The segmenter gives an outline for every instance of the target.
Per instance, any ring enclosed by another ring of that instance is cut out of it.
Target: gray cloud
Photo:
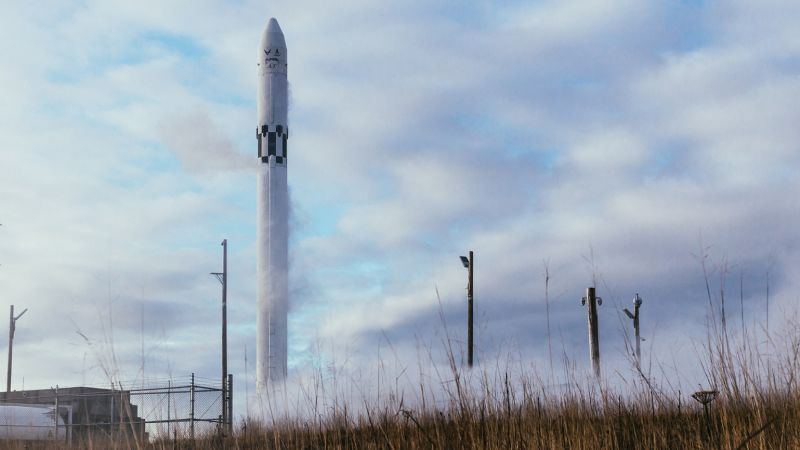
[[[461,297],[454,287],[462,284],[455,257],[469,247],[478,250],[483,296],[491,299],[486,312],[494,324],[486,329],[494,338],[530,342],[517,305],[529,298],[531,310],[541,312],[541,286],[534,276],[544,258],[562,265],[554,291],[577,302],[592,276],[582,257],[594,246],[602,278],[626,304],[636,290],[653,297],[651,307],[661,330],[692,324],[682,335],[702,334],[705,296],[697,255],[701,233],[718,258],[725,256],[737,267],[747,267],[744,283],[748,291],[760,285],[770,254],[794,242],[787,228],[797,207],[793,198],[775,199],[794,188],[795,152],[783,150],[795,147],[795,113],[781,104],[794,96],[795,83],[783,60],[725,39],[680,44],[689,50],[674,47],[677,30],[665,26],[666,16],[678,20],[679,28],[691,22],[697,37],[714,29],[715,24],[684,20],[691,10],[667,10],[653,6],[630,9],[597,4],[608,15],[562,15],[575,20],[550,32],[527,25],[552,19],[547,8],[536,8],[503,29],[484,29],[476,46],[466,42],[476,34],[451,21],[445,28],[451,39],[436,39],[437,31],[417,33],[413,65],[392,66],[394,52],[371,53],[371,43],[346,47],[355,60],[370,55],[363,73],[383,74],[383,88],[360,83],[324,90],[322,99],[338,106],[341,118],[369,116],[356,122],[381,131],[377,137],[347,131],[348,124],[330,128],[322,121],[324,134],[345,128],[346,149],[329,144],[306,168],[335,167],[326,183],[347,185],[355,207],[345,206],[336,233],[300,243],[307,260],[328,261],[334,266],[380,260],[364,273],[375,291],[365,295],[363,277],[350,275],[355,283],[320,303],[337,303],[323,327],[323,335],[374,336],[356,341],[366,349],[384,331],[402,343],[412,339],[419,327],[437,322],[431,286],[438,283],[448,303]],[[558,327],[570,336],[585,334],[582,312],[570,303],[557,305]],[[319,272],[320,285],[343,285],[340,271],[330,277]],[[619,322],[611,311],[605,332],[620,337]],[[394,104],[387,100],[396,85],[408,94]],[[569,353],[582,354],[582,339],[570,339]],[[508,157],[520,151],[530,159]],[[751,294],[747,303],[759,302],[758,295]]]

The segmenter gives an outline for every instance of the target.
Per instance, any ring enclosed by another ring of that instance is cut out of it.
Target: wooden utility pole
[[[15,324],[18,319],[27,312],[27,308],[15,318],[14,313],[14,305],[10,305],[10,310],[9,335],[8,353],[7,376],[7,393],[11,393],[11,383],[13,352],[13,342],[15,331]]]
[[[227,239],[224,239],[221,244],[223,248],[223,270],[221,273],[217,272],[213,273],[218,279],[222,286],[222,333],[221,340],[222,344],[221,359],[222,375],[221,373],[222,403],[222,419],[223,427],[229,431],[228,426],[230,418],[228,416],[229,408],[227,407],[228,399],[227,346]]]
[[[588,313],[588,321],[590,356],[594,372],[596,377],[600,379],[600,363],[599,340],[598,323],[597,306],[602,304],[602,299],[595,296],[595,287],[589,287],[586,292],[586,296],[582,300],[582,305],[587,305]]]
[[[468,283],[467,287],[468,295],[468,309],[467,332],[467,360],[469,368],[473,366],[473,305],[474,301],[473,292],[473,276],[474,256],[473,251],[469,251],[469,257],[461,256],[460,258],[464,267],[468,269]]]
[[[639,311],[642,301],[642,300],[637,292],[633,301],[634,307],[634,311],[632,314],[626,307],[624,311],[629,318],[633,320],[633,324],[635,336],[635,351],[634,355],[636,360],[637,367],[640,367],[641,363],[641,350],[640,346],[641,342],[640,331]]]

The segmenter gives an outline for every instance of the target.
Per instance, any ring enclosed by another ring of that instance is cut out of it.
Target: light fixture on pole
[[[623,310],[628,317],[633,320],[634,331],[635,335],[635,352],[634,354],[636,361],[637,368],[641,366],[641,341],[643,340],[640,336],[640,316],[639,311],[642,301],[642,300],[637,292],[633,300],[634,308],[634,312],[632,313],[626,308]]]

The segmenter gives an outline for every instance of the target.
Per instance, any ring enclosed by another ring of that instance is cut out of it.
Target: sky
[[[16,324],[13,389],[165,379],[194,373],[211,379],[219,373],[220,285],[209,273],[221,270],[222,238],[229,241],[229,368],[252,393],[255,368],[256,65],[258,40],[270,16],[279,19],[289,53],[291,156],[289,179],[291,203],[289,354],[290,378],[307,372],[358,371],[391,365],[400,374],[446,363],[443,342],[450,338],[459,359],[463,356],[466,272],[457,257],[475,251],[476,355],[481,368],[504,363],[550,371],[550,343],[557,372],[565,365],[588,372],[586,310],[579,304],[586,288],[595,285],[604,302],[600,309],[601,354],[605,373],[631,373],[623,339],[631,324],[620,312],[640,293],[645,359],[695,387],[709,304],[704,265],[714,306],[726,297],[731,324],[777,330],[797,313],[800,272],[800,29],[800,3],[789,1],[693,1],[573,0],[528,2],[450,1],[321,2],[317,1],[86,1],[68,2],[6,2],[0,8],[0,303],[29,310]]]

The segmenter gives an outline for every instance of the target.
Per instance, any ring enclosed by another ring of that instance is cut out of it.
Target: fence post
[[[68,412],[67,435],[67,443],[69,447],[72,447],[73,426],[74,422],[73,417],[73,404],[68,405]]]
[[[228,373],[228,387],[227,392],[228,398],[227,402],[228,412],[228,432],[229,436],[232,436],[233,424],[233,417],[232,413],[233,409],[233,375]]]
[[[112,387],[110,395],[110,402],[109,419],[108,423],[109,431],[112,441],[114,441],[114,408],[115,404],[114,399],[115,401],[114,392],[114,386],[112,383]]]
[[[171,380],[168,380],[167,401],[167,436],[169,437],[170,434],[171,422],[170,401],[171,399]]]
[[[124,401],[122,385],[120,381],[120,397],[117,401],[118,419],[118,428],[117,426],[118,434],[120,439],[125,439],[127,443],[130,437],[128,434],[124,425],[123,417],[124,409]]]
[[[58,428],[59,408],[58,387],[58,385],[56,385],[55,392],[55,412],[54,417],[55,427],[55,431],[54,440],[58,441]]]
[[[195,425],[194,421],[195,409],[195,375],[193,372],[191,376],[190,395],[190,432],[191,440],[194,441],[195,437]]]

